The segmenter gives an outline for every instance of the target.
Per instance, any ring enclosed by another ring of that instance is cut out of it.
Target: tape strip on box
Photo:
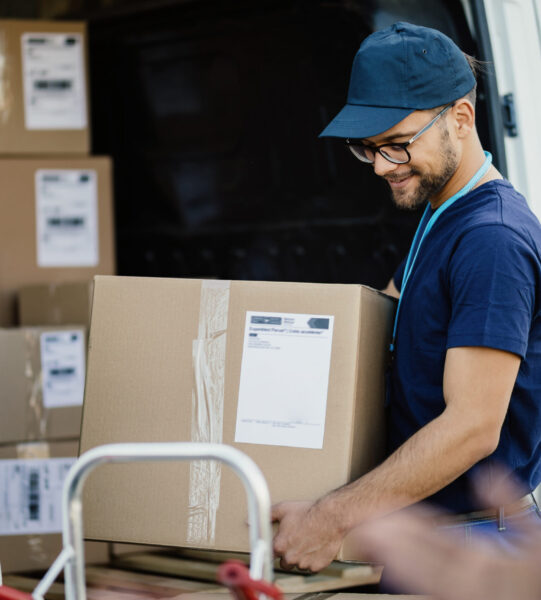
[[[16,451],[18,459],[46,459],[50,458],[50,448],[48,442],[26,442],[17,444]]]
[[[224,394],[226,343],[230,289],[230,281],[202,280],[198,336],[192,346],[193,373],[191,439],[194,442],[222,443],[223,437]],[[217,461],[192,461],[190,465],[189,504],[189,512],[187,528],[187,541],[191,543],[204,544],[211,544],[215,541],[216,517],[219,504],[221,471],[221,463]]]
[[[50,448],[48,442],[29,442],[17,444],[16,449],[17,458],[26,460],[29,459],[46,459],[50,458]],[[48,554],[44,546],[44,540],[43,535],[27,534],[25,539],[27,544],[27,554],[31,561],[36,564],[43,564],[49,559]]]
[[[27,383],[27,396],[26,439],[31,440],[42,439],[46,437],[47,423],[47,410],[44,405],[43,401],[42,384],[42,374],[40,362],[40,336],[38,330],[30,329],[24,330],[25,353],[25,376]]]
[[[10,84],[10,75],[9,71],[11,67],[8,57],[7,40],[7,36],[5,31],[1,31],[0,34],[0,122],[3,126],[8,122],[12,112],[13,96]]]

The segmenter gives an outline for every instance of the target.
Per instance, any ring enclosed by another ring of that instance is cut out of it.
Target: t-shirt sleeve
[[[397,290],[400,292],[401,290],[405,267],[406,262],[406,258],[404,258],[404,260],[400,263],[395,272],[393,276],[393,282]]]
[[[462,237],[451,259],[448,271],[452,311],[448,329],[447,348],[465,346],[489,347],[504,350],[525,357],[530,329],[536,305],[536,292],[539,275],[539,262],[534,251],[516,232],[502,225],[490,225],[471,230]]]

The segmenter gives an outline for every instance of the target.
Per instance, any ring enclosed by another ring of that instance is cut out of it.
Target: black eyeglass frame
[[[352,153],[357,159],[366,164],[375,164],[375,152],[379,153],[385,160],[394,164],[408,164],[411,160],[411,156],[407,148],[410,145],[435,124],[450,108],[454,106],[455,102],[452,102],[444,107],[434,118],[417,133],[407,141],[402,143],[389,143],[376,146],[368,146],[358,141],[347,138],[345,142]],[[381,149],[387,147],[399,147],[404,150],[408,158],[403,161],[396,160],[382,152]],[[353,146],[360,146],[374,152],[374,160],[371,161],[366,158],[361,156],[354,151]]]

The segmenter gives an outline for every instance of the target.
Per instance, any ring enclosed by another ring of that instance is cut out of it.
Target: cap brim
[[[401,108],[379,107],[347,104],[319,135],[319,137],[331,137],[356,139],[365,138],[381,134],[391,128],[417,109],[409,108]]]

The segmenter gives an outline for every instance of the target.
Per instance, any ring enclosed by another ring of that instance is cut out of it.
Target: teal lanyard
[[[390,351],[394,353],[399,313],[405,290],[422,244],[424,240],[442,213],[458,200],[469,192],[487,172],[492,162],[492,155],[485,151],[485,159],[484,163],[465,186],[445,202],[429,217],[430,211],[430,204],[427,204],[425,211],[415,234],[407,259],[402,282],[401,290],[395,317],[392,340],[390,347]]]

